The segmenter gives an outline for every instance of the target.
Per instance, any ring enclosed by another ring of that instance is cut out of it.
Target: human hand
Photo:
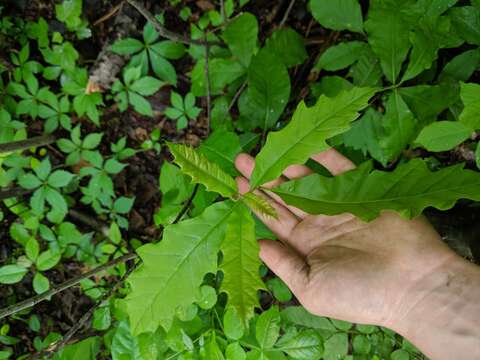
[[[385,212],[375,221],[366,223],[349,214],[334,216],[311,216],[296,208],[287,205],[276,195],[266,190],[257,192],[268,199],[277,212],[278,219],[269,218],[256,214],[276,235],[280,241],[260,240],[260,256],[267,266],[285,282],[305,308],[315,314],[355,322],[380,325],[396,329],[398,324],[426,294],[417,288],[423,288],[422,282],[441,267],[457,257],[441,240],[439,235],[423,217],[408,221],[394,212]],[[354,168],[353,163],[332,149],[311,158],[328,169],[334,176]],[[249,191],[248,180],[254,168],[254,159],[244,153],[236,158],[236,166],[244,177],[237,179],[240,192]],[[308,167],[294,164],[284,171],[285,178],[276,180],[263,186],[269,189],[288,179],[296,179],[312,173]]]

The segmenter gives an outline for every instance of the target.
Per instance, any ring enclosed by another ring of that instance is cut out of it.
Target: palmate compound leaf
[[[288,182],[273,189],[287,204],[295,206],[311,214],[337,215],[343,213],[351,213],[366,221],[370,221],[376,218],[382,210],[395,210],[405,217],[412,218],[421,214],[424,209],[431,206],[441,210],[449,209],[460,199],[480,200],[480,173],[464,169],[462,164],[444,168],[435,172],[429,170],[426,163],[420,159],[415,159],[403,165],[399,165],[393,172],[372,171],[371,163],[365,163],[355,170],[346,173],[340,176],[328,178],[315,174],[299,180]]]
[[[254,308],[259,306],[257,291],[266,288],[259,274],[259,268],[261,264],[259,257],[259,247],[255,235],[255,223],[247,207],[239,204],[233,212],[229,219],[225,239],[222,243],[221,248],[223,255],[223,261],[219,268],[224,274],[224,278],[220,290],[228,295],[227,307],[233,307],[246,326],[254,314]]]
[[[255,188],[278,177],[287,166],[294,164],[302,164],[312,155],[330,148],[325,141],[334,136],[344,132],[349,129],[350,123],[358,117],[358,112],[367,106],[369,100],[377,90],[373,88],[354,88],[350,90],[342,92],[333,99],[322,95],[314,106],[308,108],[303,101],[298,106],[289,124],[283,129],[277,132],[270,133],[264,147],[256,158],[256,165],[251,180],[251,188]]]
[[[192,178],[192,182],[204,185],[209,191],[216,192],[227,198],[235,196],[238,190],[234,179],[220,168],[217,164],[210,161],[201,153],[186,145],[176,144],[171,143],[167,145],[175,158],[175,162],[183,170],[181,171]]]
[[[184,308],[199,299],[199,289],[205,274],[217,271],[217,256],[223,239],[229,218],[236,206],[229,202],[221,202],[210,206],[200,216],[166,227],[164,231],[163,240],[157,244],[148,244],[138,248],[138,253],[144,263],[127,279],[133,290],[125,300],[130,321],[132,333],[136,335],[146,332],[155,332],[159,325],[168,331],[178,307]]]

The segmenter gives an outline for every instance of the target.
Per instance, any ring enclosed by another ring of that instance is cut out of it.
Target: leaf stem
[[[186,35],[182,36],[166,29],[153,15],[153,14],[137,1],[135,0],[125,0],[132,6],[150,22],[160,34],[161,36],[176,42],[179,42],[188,45],[199,45],[203,46],[207,45],[212,46],[212,45],[223,46],[223,43],[217,41],[215,42],[204,42],[206,41],[192,39],[187,36]]]
[[[52,296],[69,288],[78,284],[83,280],[95,275],[112,267],[136,258],[139,256],[134,253],[130,253],[115,259],[114,259],[89,271],[52,288],[46,292],[30,298],[0,310],[0,319],[1,319],[29,308],[43,301],[48,299]]]
[[[48,145],[56,141],[56,137],[53,135],[44,135],[40,136],[34,137],[28,139],[1,144],[0,145],[0,153],[6,153],[20,150],[24,150],[28,149],[32,147],[38,147]]]

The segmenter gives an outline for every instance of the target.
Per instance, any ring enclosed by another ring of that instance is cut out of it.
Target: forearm
[[[422,352],[433,360],[468,359],[480,359],[480,268],[459,258],[454,259],[435,271],[412,288],[409,292],[412,302],[407,305],[409,308],[404,318],[398,320],[397,324],[392,324],[392,328],[404,336],[419,348]]]

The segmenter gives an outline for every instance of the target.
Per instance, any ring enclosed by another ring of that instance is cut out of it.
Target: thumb
[[[305,290],[308,280],[308,266],[304,260],[292,249],[288,247],[279,241],[265,240],[260,240],[260,257],[265,264],[280,278],[284,281],[297,298],[301,298],[301,295]]]

